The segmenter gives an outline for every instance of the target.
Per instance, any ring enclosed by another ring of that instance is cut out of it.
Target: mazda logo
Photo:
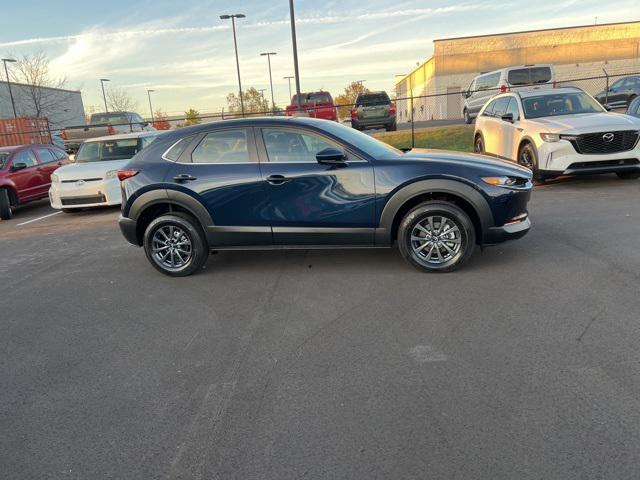
[[[614,139],[614,133],[605,133],[602,137],[603,141],[604,141],[608,143],[612,142]]]

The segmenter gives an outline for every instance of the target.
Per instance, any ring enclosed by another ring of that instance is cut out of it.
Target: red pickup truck
[[[0,219],[7,220],[12,217],[12,208],[27,202],[48,197],[48,192],[51,185],[51,176],[54,171],[61,166],[70,163],[69,157],[61,148],[48,144],[26,145],[0,148]]]
[[[301,106],[306,116],[334,121],[338,121],[337,110],[330,92],[318,91],[320,92],[301,93]],[[288,116],[294,116],[297,111],[297,101],[298,95],[293,95],[290,106],[287,106],[285,114]]]

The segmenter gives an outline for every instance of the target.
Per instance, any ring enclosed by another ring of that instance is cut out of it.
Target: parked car
[[[561,88],[557,89],[502,94],[489,102],[481,111],[476,123],[474,138],[474,150],[479,153],[486,153],[511,160],[531,169],[538,180],[561,175],[615,173],[621,178],[638,178],[640,174],[640,148],[638,141],[640,130],[640,120],[627,115],[610,113],[592,97],[578,88]]]
[[[464,95],[463,116],[466,124],[470,124],[484,105],[492,98],[497,95],[509,91],[523,91],[534,87],[553,87],[556,78],[553,66],[549,64],[536,64],[504,68],[476,76],[469,86]]]
[[[608,89],[601,91],[594,96],[603,106],[613,109],[627,107],[640,93],[640,76],[628,76],[620,79],[611,84]]]
[[[320,91],[319,92],[301,93],[301,106],[303,111],[303,115],[309,117],[335,121],[338,122],[337,110],[330,92]],[[295,116],[299,113],[297,102],[298,97],[297,94],[292,97],[291,104],[287,106],[285,112],[286,116]]]
[[[635,97],[630,103],[625,113],[628,115],[638,118],[640,118],[640,97]]]
[[[0,219],[7,220],[12,218],[14,207],[32,201],[46,198],[51,182],[51,176],[56,169],[71,162],[63,150],[53,145],[35,144],[10,147],[0,147]]]
[[[83,142],[89,139],[110,135],[156,130],[136,112],[105,112],[92,114],[88,125],[74,126],[67,127],[60,132],[63,139],[66,151],[69,153],[75,153]]]
[[[68,213],[81,208],[119,205],[121,201],[121,195],[117,171],[122,167],[141,150],[155,140],[160,133],[153,131],[102,137],[88,140],[81,145],[75,158],[75,163],[58,169],[52,177],[49,196],[52,207]]]
[[[370,247],[391,247],[395,242],[408,262],[422,270],[435,272],[452,271],[471,256],[476,244],[489,245],[524,236],[531,226],[526,207],[532,187],[530,170],[503,161],[455,152],[416,150],[405,153],[342,124],[307,118],[271,118],[229,120],[179,129],[157,139],[118,173],[124,198],[119,224],[125,238],[134,245],[143,246],[148,259],[158,271],[173,276],[189,275],[203,267],[210,251],[235,249]]]
[[[358,130],[363,130],[369,128],[384,128],[388,131],[394,131],[397,129],[396,122],[396,106],[391,101],[387,93],[383,91],[378,92],[372,92],[362,93],[357,96],[354,106],[351,111],[351,119],[352,127]]]

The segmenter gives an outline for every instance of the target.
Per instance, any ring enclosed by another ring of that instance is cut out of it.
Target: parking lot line
[[[62,211],[59,211],[49,214],[33,219],[17,224],[17,226],[21,226],[25,225],[44,219],[58,214],[63,213]]]

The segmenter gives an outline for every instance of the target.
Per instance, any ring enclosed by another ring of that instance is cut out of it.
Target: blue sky
[[[244,13],[248,18],[238,21],[238,46],[244,87],[268,88],[267,59],[258,55],[265,50],[279,52],[272,60],[276,104],[288,104],[288,85],[283,76],[294,74],[287,0],[200,0],[186,1],[164,0],[110,0],[106,1],[34,0],[25,1],[1,0],[3,14],[0,18],[0,56],[43,51],[50,57],[53,74],[67,76],[69,87],[82,90],[85,106],[101,104],[99,77],[111,78],[111,85],[125,88],[138,103],[140,113],[147,116],[146,88],[154,89],[154,106],[174,115],[192,106],[202,112],[219,111],[225,104],[226,93],[237,90],[236,72],[230,24],[217,18],[224,13]],[[487,0],[450,1],[382,0],[296,0],[296,11],[302,90],[326,89],[336,95],[352,80],[365,80],[368,88],[392,90],[394,74],[405,73],[432,54],[432,39],[586,24],[615,22],[638,20],[637,0],[539,0],[534,2]]]

